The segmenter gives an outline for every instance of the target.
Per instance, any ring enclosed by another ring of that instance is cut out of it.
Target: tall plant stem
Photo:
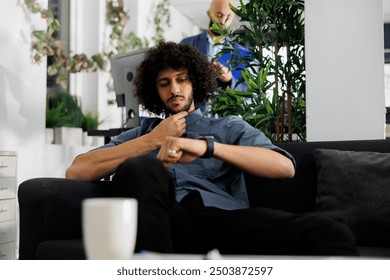
[[[275,84],[274,91],[274,100],[278,100],[279,94],[279,67],[278,69],[279,63],[278,64],[279,44],[277,39],[276,39],[274,43],[274,64],[275,62],[274,73]],[[275,120],[275,128],[276,140],[277,142],[282,141],[283,131],[283,125],[284,105],[284,98],[282,98],[282,104],[281,113]],[[278,38],[277,37],[275,33],[275,38]]]
[[[289,141],[292,141],[292,95],[291,74],[291,63],[290,65],[291,57],[291,50],[290,41],[291,40],[287,39],[286,44],[286,48],[287,64],[288,62],[287,69],[287,111],[288,117],[287,115],[288,133],[288,137]]]

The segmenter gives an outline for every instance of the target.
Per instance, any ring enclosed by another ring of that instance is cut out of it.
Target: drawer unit
[[[0,223],[0,244],[7,243],[14,241],[15,237],[15,221],[7,221],[9,222],[4,222]]]
[[[1,154],[0,155],[0,177],[16,177],[16,156],[4,155],[4,153],[3,153]]]
[[[1,178],[0,176],[0,199],[5,199],[16,198],[16,184],[17,186],[16,178]]]
[[[0,200],[0,222],[15,220],[15,199],[10,199],[8,200]]]
[[[15,242],[10,242],[8,243],[0,244],[0,260],[10,260],[15,259]]]
[[[0,260],[8,260],[16,258],[17,227],[16,218],[16,210],[17,204],[16,200],[17,194],[17,156],[16,152],[4,151],[0,151]]]

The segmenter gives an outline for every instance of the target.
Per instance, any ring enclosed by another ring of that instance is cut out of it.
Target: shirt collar
[[[196,109],[187,116],[186,119],[187,124],[193,123],[197,121],[203,117],[203,115],[200,109],[198,108]]]

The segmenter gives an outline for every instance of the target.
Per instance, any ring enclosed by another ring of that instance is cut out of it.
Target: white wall
[[[46,59],[40,64],[33,63],[31,56],[31,30],[46,29],[45,21],[38,15],[33,15],[24,9],[23,1],[0,1],[0,9],[3,13],[0,19],[0,144],[0,150],[7,150],[18,151],[18,184],[30,178],[49,176],[56,177],[63,177],[65,169],[76,155],[89,149],[91,147],[66,147],[58,145],[45,145],[45,117],[46,95]],[[40,0],[40,4],[47,6],[47,0]]]
[[[46,89],[46,64],[44,60],[40,65],[31,63],[31,28],[45,28],[44,22],[37,16],[31,16],[30,13],[24,11],[21,1],[0,1],[0,8],[2,14],[0,21],[0,143],[0,150],[13,150],[18,152],[18,177],[19,181],[23,180],[41,173],[44,164],[42,156],[44,145],[45,111]]]
[[[380,139],[384,138],[385,113],[383,39],[383,18],[382,1],[362,0],[329,0],[325,1],[311,0],[305,0],[306,46],[307,98],[307,141],[328,140],[373,139]]]
[[[111,48],[108,44],[110,31],[106,22],[106,0],[85,0],[81,1],[71,0],[70,7],[71,7],[70,18],[71,31],[70,38],[70,48],[73,53],[84,53],[90,57],[94,54],[110,50]],[[80,97],[83,112],[89,112],[97,114],[101,123],[99,127],[101,129],[117,128],[121,126],[122,122],[122,109],[114,105],[107,105],[108,99],[115,99],[115,95],[113,91],[109,91],[107,85],[110,80],[110,72],[98,70],[97,72],[89,73],[81,73],[71,74],[70,81],[70,93]]]
[[[171,19],[171,26],[167,31],[165,35],[168,42],[169,41],[179,42],[184,38],[190,36],[195,35],[201,32],[201,30],[199,26],[195,25],[190,21],[173,6],[172,5],[170,9]],[[205,10],[204,13],[204,17],[207,17],[206,12]]]
[[[130,14],[130,20],[127,27],[127,30],[135,32],[139,37],[145,37],[149,39],[155,34],[153,21],[155,13],[155,6],[160,1],[156,0],[125,0],[125,10]],[[182,38],[191,35],[196,34],[200,31],[199,27],[195,25],[186,17],[177,10],[174,6],[170,5],[169,9],[170,11],[170,15],[171,27],[165,27],[165,34],[164,34],[166,41],[171,41],[180,42]],[[206,11],[205,16],[206,18]]]
[[[385,95],[386,107],[390,107],[390,64],[386,64],[384,65],[385,79]]]

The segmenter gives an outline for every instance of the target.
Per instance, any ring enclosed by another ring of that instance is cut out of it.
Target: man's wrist
[[[222,81],[219,77],[217,80],[217,85],[220,87],[224,88],[231,87],[232,83],[232,80],[231,80],[227,82]]]
[[[205,140],[207,144],[207,147],[205,153],[201,156],[199,157],[204,158],[211,158],[213,156],[214,152],[214,137],[212,136],[199,136],[198,140]]]

